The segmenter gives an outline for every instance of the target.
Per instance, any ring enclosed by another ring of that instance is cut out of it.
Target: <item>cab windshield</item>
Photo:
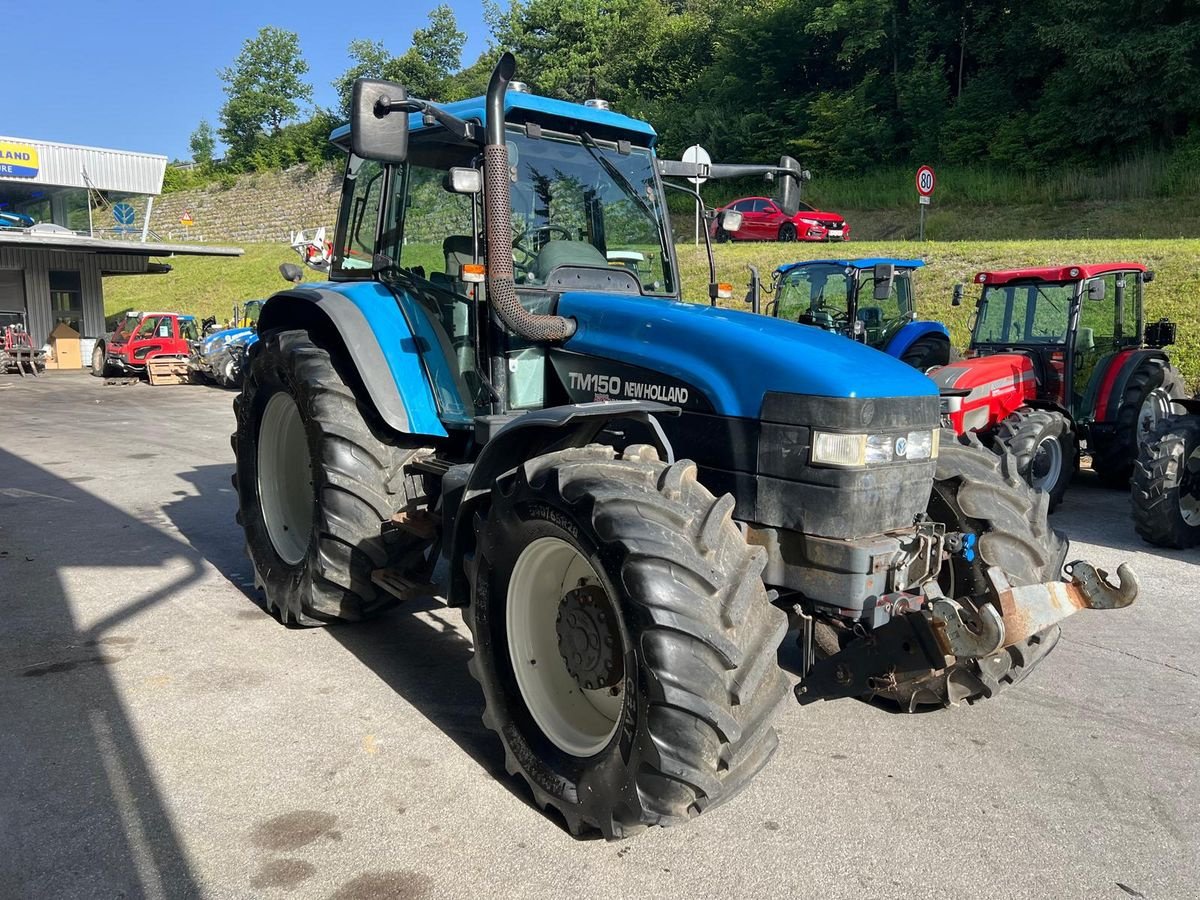
[[[1023,283],[986,287],[981,298],[973,334],[973,344],[1065,344],[1068,331],[1070,309],[1077,285],[1073,282],[1056,284],[1040,282]]]
[[[536,140],[519,131],[508,132],[509,161],[516,175],[511,191],[516,282],[526,288],[545,284],[551,272],[559,266],[620,267],[635,275],[645,294],[671,294],[676,288],[665,236],[665,212],[656,185],[653,156],[648,148],[630,147],[626,153],[610,142],[543,135]]]

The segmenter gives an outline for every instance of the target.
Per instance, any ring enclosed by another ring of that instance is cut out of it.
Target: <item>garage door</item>
[[[12,270],[0,269],[0,330],[9,325],[26,325],[24,294],[24,273],[20,270]]]

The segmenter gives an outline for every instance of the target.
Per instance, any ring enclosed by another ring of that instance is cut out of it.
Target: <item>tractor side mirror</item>
[[[877,263],[874,268],[874,287],[873,296],[876,301],[885,301],[890,298],[893,290],[895,275],[895,265],[888,263]]]
[[[1087,290],[1087,297],[1089,300],[1098,301],[1104,300],[1106,295],[1106,283],[1101,279],[1096,279],[1089,282]]]
[[[965,289],[964,285],[961,282],[954,285],[951,304],[953,307],[957,307],[961,306],[963,300]]]
[[[743,221],[742,213],[735,210],[725,210],[721,215],[721,226],[724,231],[728,233],[734,233],[741,229]]]
[[[811,178],[810,173],[802,169],[799,163],[793,158],[789,156],[782,156],[779,163],[781,183],[779,189],[778,203],[784,214],[790,217],[795,215],[799,209],[801,183]]]
[[[286,261],[279,266],[279,271],[282,277],[291,284],[299,284],[303,279],[303,271],[300,266]]]
[[[376,160],[387,163],[402,163],[406,160],[408,136],[408,113],[404,106],[408,96],[404,86],[397,83],[373,79],[357,79],[353,85],[351,123],[351,150],[359,158]]]
[[[1149,283],[1155,280],[1155,272],[1152,270],[1146,270],[1142,275],[1142,279],[1143,283]]]

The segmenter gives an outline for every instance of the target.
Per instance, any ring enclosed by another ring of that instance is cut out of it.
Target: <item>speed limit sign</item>
[[[934,191],[936,183],[935,173],[931,167],[924,165],[916,171],[916,187],[918,194],[922,197],[928,197],[932,195]]]

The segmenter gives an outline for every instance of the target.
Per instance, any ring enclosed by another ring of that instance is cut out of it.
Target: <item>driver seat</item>
[[[582,241],[550,240],[542,247],[537,256],[534,266],[534,272],[539,281],[544,283],[554,269],[564,265],[609,268],[608,259],[592,244]]]

